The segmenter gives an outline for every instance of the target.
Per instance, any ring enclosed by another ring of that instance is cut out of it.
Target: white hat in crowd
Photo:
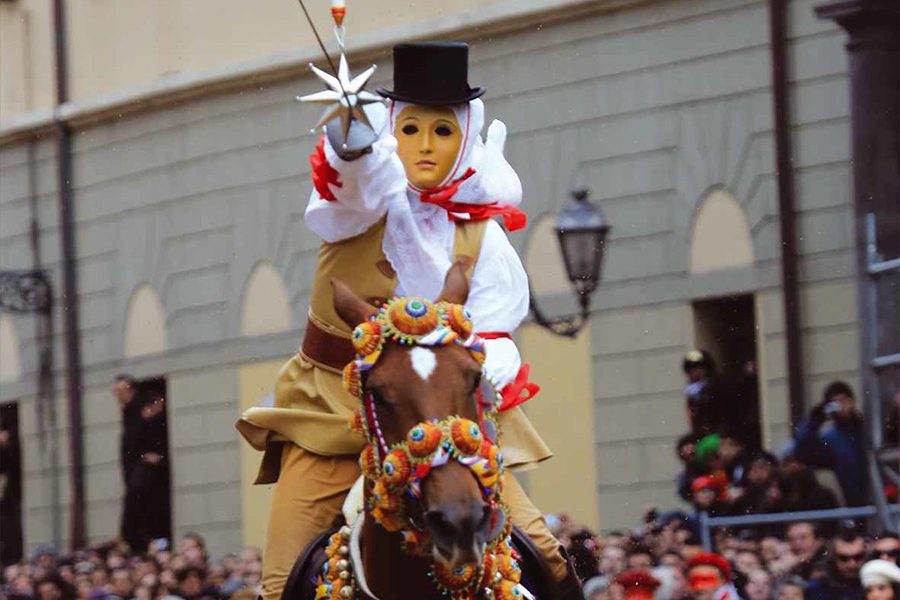
[[[866,562],[861,569],[860,574],[861,583],[865,587],[878,584],[883,584],[900,583],[900,568],[894,563],[890,561],[879,559]]]

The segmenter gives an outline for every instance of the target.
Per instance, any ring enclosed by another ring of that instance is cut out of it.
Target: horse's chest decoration
[[[366,510],[385,530],[402,534],[404,551],[412,555],[425,557],[432,556],[432,542],[426,530],[408,517],[410,503],[421,502],[423,481],[431,470],[455,459],[476,475],[484,502],[506,514],[508,509],[501,496],[503,464],[498,444],[497,408],[502,399],[487,383],[478,390],[479,423],[457,416],[416,424],[401,442],[389,446],[382,433],[372,394],[366,391],[362,380],[366,371],[374,367],[387,342],[426,348],[460,343],[481,364],[484,359],[484,344],[473,332],[469,313],[461,305],[439,302],[435,304],[421,298],[409,297],[390,300],[377,313],[355,328],[351,337],[358,357],[344,369],[344,387],[361,401],[350,422],[351,428],[365,436],[368,442],[360,457],[361,470],[371,486]],[[443,595],[452,600],[500,599],[512,600],[531,596],[520,583],[521,572],[510,542],[511,525],[507,522],[485,547],[481,563],[450,569],[435,560],[429,575]],[[348,556],[348,532],[346,528],[331,539],[326,554],[328,560],[319,576],[316,599],[346,599],[355,597],[355,586]]]

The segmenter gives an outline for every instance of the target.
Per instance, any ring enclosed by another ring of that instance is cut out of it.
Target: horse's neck
[[[429,578],[430,560],[410,556],[403,551],[400,544],[401,534],[387,532],[367,514],[363,525],[361,537],[361,551],[364,571],[369,589],[380,600],[438,600],[442,598]]]

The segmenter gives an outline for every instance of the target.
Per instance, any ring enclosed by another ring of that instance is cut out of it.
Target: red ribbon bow
[[[448,211],[450,219],[454,221],[472,220],[476,221],[485,220],[495,216],[501,216],[506,230],[513,231],[526,228],[528,220],[527,215],[517,208],[509,206],[499,207],[495,203],[485,204],[478,204],[458,203],[451,200],[458,190],[461,184],[475,174],[475,169],[469,168],[461,177],[448,184],[420,192],[420,200],[424,203],[433,204]]]
[[[531,366],[530,363],[523,363],[518,372],[516,379],[503,388],[501,392],[502,400],[498,410],[503,411],[507,410],[524,403],[533,398],[541,389],[539,385],[529,381],[530,370]]]
[[[341,188],[342,184],[339,180],[339,173],[328,162],[324,150],[324,136],[321,136],[319,144],[315,147],[315,151],[309,155],[309,161],[312,168],[311,174],[314,187],[320,196],[326,201],[333,202],[337,200],[330,188],[329,184]]]

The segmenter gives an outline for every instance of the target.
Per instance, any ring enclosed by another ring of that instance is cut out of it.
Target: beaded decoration
[[[404,551],[415,556],[432,557],[432,543],[428,533],[406,518],[406,502],[421,501],[423,482],[431,470],[455,460],[470,470],[479,482],[483,499],[493,509],[508,514],[508,508],[501,496],[504,466],[498,443],[497,410],[503,398],[486,382],[479,390],[479,423],[459,416],[419,423],[410,430],[404,441],[388,446],[381,431],[372,396],[365,391],[361,376],[376,364],[386,342],[432,347],[456,343],[464,346],[481,365],[484,360],[484,343],[472,330],[471,316],[463,306],[444,302],[434,303],[418,297],[390,299],[374,316],[354,329],[351,340],[358,355],[344,370],[343,382],[346,389],[361,401],[350,420],[351,429],[363,435],[368,442],[360,456],[360,468],[371,486],[367,506],[368,513],[386,530],[402,534]],[[473,600],[480,598],[507,600],[532,597],[520,583],[521,573],[510,541],[511,525],[508,518],[496,537],[487,544],[482,563],[449,570],[436,562],[428,574],[442,594],[451,600]],[[353,597],[340,576],[346,572],[339,558],[335,564],[324,569],[318,580],[317,600]]]

